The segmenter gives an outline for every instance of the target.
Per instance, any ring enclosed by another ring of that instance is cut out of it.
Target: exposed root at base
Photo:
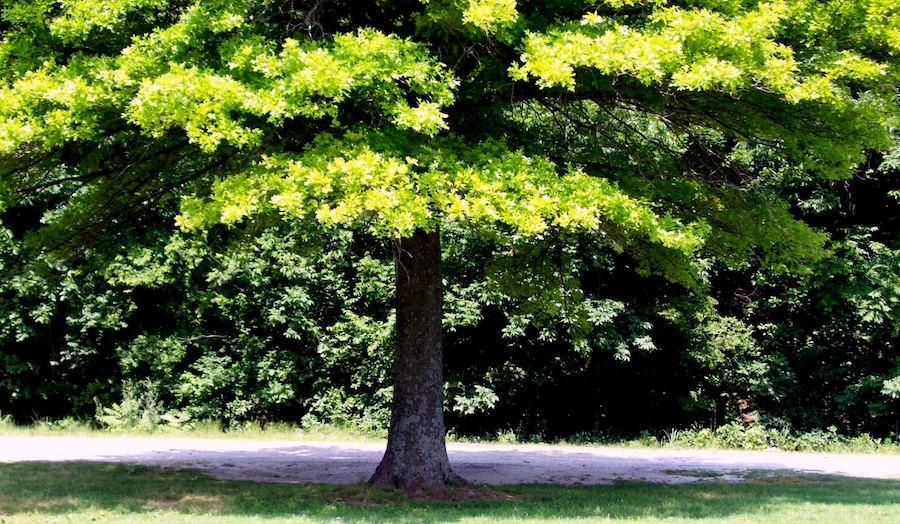
[[[371,486],[384,489],[394,489],[404,491],[410,495],[421,492],[439,492],[451,487],[469,486],[469,482],[458,475],[447,465],[442,472],[434,475],[424,476],[413,475],[412,478],[402,476],[393,471],[391,465],[383,460],[367,483]]]

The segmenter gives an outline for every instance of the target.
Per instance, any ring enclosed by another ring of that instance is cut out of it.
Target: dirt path
[[[836,475],[867,478],[900,479],[900,456],[809,453],[611,448],[531,445],[449,444],[450,460],[459,474],[472,482],[494,484],[539,483],[581,484],[600,484],[620,480],[640,480],[674,483],[708,480],[741,481],[753,472],[773,472]],[[384,444],[366,443],[344,443],[117,437],[0,437],[0,462],[31,461],[102,461],[197,469],[220,479],[245,479],[270,482],[303,482],[352,483],[364,481],[372,474],[384,449]]]

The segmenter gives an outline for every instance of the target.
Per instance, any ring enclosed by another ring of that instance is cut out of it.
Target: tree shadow
[[[66,515],[75,520],[88,519],[94,511],[126,517],[153,512],[183,516],[244,517],[248,519],[305,517],[311,521],[340,519],[346,522],[455,522],[474,519],[496,522],[515,520],[618,519],[739,519],[747,515],[767,515],[778,521],[781,515],[809,516],[818,513],[827,517],[824,521],[850,520],[867,521],[866,515],[874,515],[888,522],[900,520],[900,481],[853,479],[817,476],[780,476],[739,483],[710,482],[670,485],[639,482],[622,482],[595,486],[519,485],[492,488],[510,496],[471,500],[452,494],[442,501],[412,499],[401,493],[375,489],[364,485],[286,484],[215,480],[194,471],[133,465],[87,462],[24,462],[0,464],[0,517],[26,514],[37,519]]]
[[[685,483],[701,480],[738,481],[750,476],[758,477],[773,473],[851,476],[876,476],[900,480],[900,457],[872,455],[823,455],[817,460],[809,460],[814,454],[688,450],[573,449],[465,445],[449,447],[450,461],[456,473],[473,483],[495,485],[520,484],[602,484],[618,481],[637,481]],[[184,448],[126,453],[112,453],[97,458],[102,460],[197,469],[219,479],[290,483],[295,482],[342,484],[365,482],[373,473],[384,452],[384,446],[377,444],[347,446],[322,443],[298,443],[251,450],[235,448],[229,450]]]

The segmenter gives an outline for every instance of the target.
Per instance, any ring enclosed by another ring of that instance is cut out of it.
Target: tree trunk
[[[446,450],[443,405],[442,305],[442,279],[440,269],[441,250],[439,231],[427,232],[418,229],[412,236],[398,240],[394,247],[396,278],[396,335],[397,343],[394,367],[393,405],[386,452],[370,481],[371,485],[399,488],[411,493],[426,490],[443,490],[448,484],[462,481],[452,471]]]

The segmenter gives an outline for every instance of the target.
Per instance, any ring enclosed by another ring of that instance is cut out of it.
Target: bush
[[[776,449],[793,451],[840,452],[874,452],[893,451],[900,452],[900,444],[889,440],[874,438],[867,434],[850,437],[839,434],[836,427],[832,426],[823,431],[819,429],[796,434],[785,428],[769,428],[759,425],[745,426],[736,422],[720,426],[714,430],[707,428],[698,428],[682,430],[674,429],[665,433],[663,442],[670,446],[693,448],[716,448],[754,450]]]
[[[109,407],[98,406],[96,420],[103,428],[118,430],[141,430],[151,432],[155,431],[165,424],[177,425],[181,421],[180,417],[164,414],[162,405],[157,396],[155,387],[148,379],[138,384],[126,383],[122,389],[122,401]]]

